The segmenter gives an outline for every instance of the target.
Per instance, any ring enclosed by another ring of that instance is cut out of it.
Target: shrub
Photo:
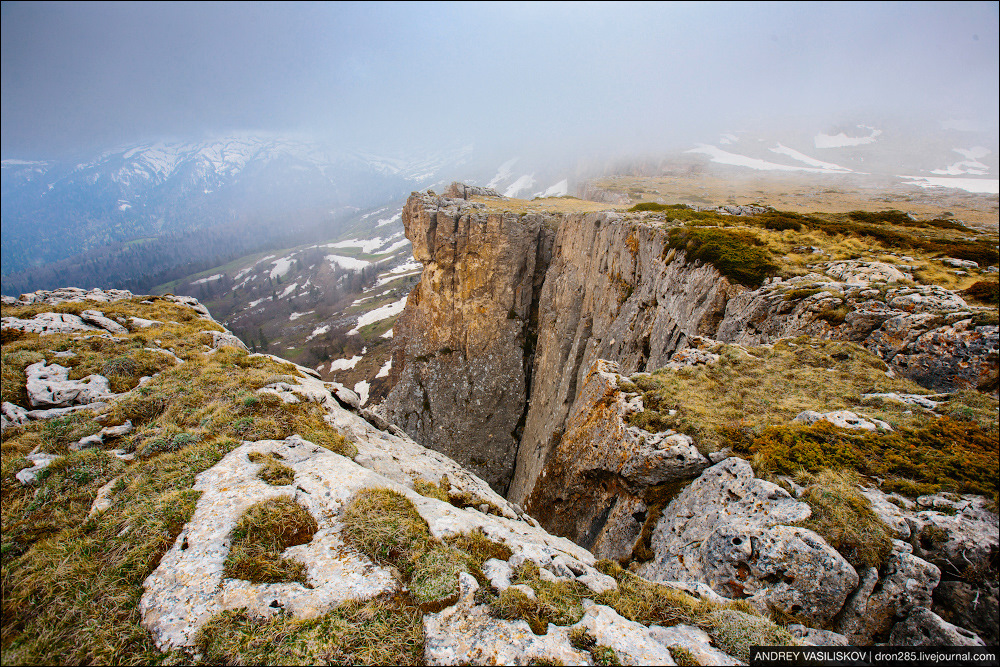
[[[985,304],[995,306],[1000,306],[1000,283],[997,281],[978,281],[962,292],[965,297],[970,298]]]
[[[685,251],[688,262],[701,261],[712,264],[718,271],[731,280],[752,288],[759,287],[765,278],[777,272],[778,266],[774,262],[770,253],[762,247],[763,242],[752,233],[744,230],[729,230],[693,227],[672,228],[668,232],[668,245],[672,248]]]
[[[852,211],[847,214],[850,219],[871,224],[887,224],[906,225],[914,222],[907,213],[897,210],[892,209],[876,212],[869,212],[857,210]]]

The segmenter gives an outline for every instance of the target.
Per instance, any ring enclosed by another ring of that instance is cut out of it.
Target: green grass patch
[[[765,278],[775,274],[779,268],[761,240],[750,231],[743,230],[694,227],[676,227],[667,231],[668,247],[685,251],[687,262],[700,261],[711,264],[725,276],[734,282],[753,288],[759,287]]]
[[[458,574],[465,569],[463,556],[448,545],[432,537],[425,521],[406,497],[390,489],[366,489],[357,493],[343,511],[344,528],[342,534],[346,541],[377,563],[394,566],[409,586],[411,594],[418,604],[426,605],[458,596]]]
[[[986,431],[976,423],[943,416],[920,425],[898,427],[895,431],[882,433],[844,430],[822,420],[810,426],[795,424],[768,426],[756,435],[732,430],[729,443],[738,454],[750,455],[757,475],[772,473],[793,475],[802,470],[818,474],[823,468],[852,470],[866,476],[884,479],[883,490],[915,495],[940,491],[980,494],[996,499],[998,492],[998,439],[996,427]]]

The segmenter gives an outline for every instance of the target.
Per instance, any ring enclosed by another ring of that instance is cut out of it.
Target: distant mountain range
[[[454,179],[493,187],[508,197],[580,195],[588,178],[622,173],[667,174],[684,162],[723,175],[738,171],[850,176],[873,185],[880,181],[996,194],[998,168],[996,135],[940,123],[932,127],[870,123],[776,132],[732,131],[668,154],[631,159],[540,158],[532,153],[483,156],[470,146],[446,148],[435,152],[392,156],[333,148],[320,142],[285,137],[244,135],[196,141],[163,141],[134,144],[69,161],[2,160],[2,292],[7,294],[66,285],[120,287],[141,291],[258,251],[340,237],[358,213],[404,199],[411,191],[443,187]]]
[[[2,160],[2,260],[4,276],[112,244],[180,234],[235,222],[264,228],[259,233],[280,223],[277,234],[312,226],[334,224],[340,215],[376,205],[432,184],[441,172],[461,165],[471,149],[461,148],[409,160],[333,150],[313,142],[257,137],[231,137],[209,141],[144,143],[108,151],[79,162]]]

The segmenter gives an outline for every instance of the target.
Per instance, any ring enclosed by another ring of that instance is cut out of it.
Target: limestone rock
[[[23,408],[12,403],[4,401],[0,407],[0,424],[2,424],[2,430],[6,430],[9,426],[16,425],[23,425],[29,422],[28,412]]]
[[[33,464],[32,467],[23,469],[16,473],[15,477],[21,484],[26,486],[35,484],[39,473],[59,457],[60,456],[43,453],[27,454],[25,458]]]
[[[91,375],[82,380],[68,380],[70,369],[57,364],[46,365],[44,360],[30,365],[25,369],[26,379],[26,389],[31,407],[64,407],[74,404],[86,404],[111,396],[109,381],[101,375]]]
[[[835,629],[846,636],[852,645],[869,645],[874,637],[888,631],[898,619],[904,618],[915,607],[931,607],[933,590],[940,580],[940,570],[935,566],[911,554],[895,550],[890,555],[877,582],[865,601],[851,609],[846,609],[839,619]]]
[[[713,645],[711,637],[701,628],[684,624],[680,624],[669,627],[655,626],[649,626],[649,635],[661,644],[667,647],[679,647],[690,652],[700,665],[740,665],[744,663],[720,650]]]
[[[52,290],[39,290],[35,292],[20,295],[20,298],[10,303],[10,305],[23,305],[40,304],[55,305],[66,302],[75,302],[92,301],[106,303],[132,298],[133,294],[127,290],[111,289],[104,290],[95,288],[88,291],[78,288],[69,287]]]
[[[889,264],[875,261],[848,260],[830,263],[826,269],[826,273],[848,284],[890,283],[913,279],[912,275],[904,272]]]
[[[915,554],[937,565],[950,578],[961,578],[967,570],[986,571],[996,562],[997,554],[1000,550],[1000,528],[996,514],[988,509],[988,501],[982,497],[974,497],[955,503],[949,509],[950,515],[933,509],[923,510],[907,517],[911,530],[911,542]],[[925,504],[949,500],[939,497],[921,497]]]
[[[227,332],[211,331],[201,332],[211,334],[213,340],[212,345],[213,349],[217,349],[224,346],[231,346],[249,352],[249,350],[243,342],[236,336]]]
[[[806,529],[786,525],[807,519],[811,512],[806,504],[795,500],[779,486],[756,478],[747,462],[737,458],[728,458],[708,469],[667,506],[653,532],[651,544],[655,559],[640,566],[638,574],[654,581],[689,580],[702,581],[727,597],[744,598],[763,608],[771,605],[790,614],[805,616],[825,624],[838,613],[858,582],[858,575],[848,563],[818,535]]]
[[[945,325],[923,333],[891,359],[890,367],[898,373],[915,380],[923,386],[940,391],[984,387],[991,379],[995,380],[1000,352],[1000,328],[996,325],[974,326],[971,318],[949,325]]]
[[[967,311],[970,306],[959,296],[953,292],[935,285],[920,285],[914,287],[895,289],[891,289],[886,292],[886,302],[892,308],[906,312],[928,312],[935,313],[961,311]]]
[[[864,418],[850,411],[843,410],[824,413],[807,410],[796,416],[793,421],[809,424],[822,420],[828,421],[840,428],[868,430],[873,431],[877,429],[892,431],[892,427],[882,420]]]
[[[447,454],[503,492],[507,488],[514,466],[518,430],[527,396],[532,310],[550,255],[553,235],[548,214],[491,213],[462,200],[414,194],[403,209],[403,222],[416,259],[425,265],[420,281],[408,298],[407,306],[394,326],[395,349],[390,379],[395,383],[384,403],[386,417],[424,445]]]
[[[917,606],[905,620],[895,625],[889,637],[889,644],[899,646],[985,646],[985,643],[977,634],[949,623],[927,608]]]
[[[804,626],[800,624],[790,624],[786,628],[792,636],[799,640],[803,645],[822,646],[850,646],[849,641],[844,635],[828,630],[817,629]]]
[[[81,320],[114,334],[124,335],[128,333],[128,330],[120,324],[104,316],[103,312],[96,310],[85,310],[80,313]]]
[[[626,665],[676,665],[667,646],[653,637],[650,628],[624,618],[608,606],[593,604],[589,600],[584,602],[584,616],[574,627],[581,627],[587,629],[589,635],[595,638],[597,645],[606,646],[613,649],[619,661]]]
[[[475,605],[474,594],[478,587],[476,580],[466,572],[459,576],[461,594],[459,602],[439,613],[424,615],[424,636],[425,640],[424,659],[427,664],[442,665],[487,664],[522,664],[539,663],[577,665],[589,664],[588,655],[571,647],[567,628],[549,625],[545,635],[535,635],[525,621],[519,620],[511,622],[493,618],[485,605]]]
[[[40,335],[47,335],[71,333],[89,331],[99,331],[99,328],[87,323],[79,316],[67,313],[49,313],[40,313],[29,319],[22,319],[14,317],[6,317],[0,318],[3,329],[14,329],[23,331],[27,333],[36,333]]]
[[[600,558],[625,558],[630,554],[643,524],[635,515],[647,512],[642,496],[649,487],[695,477],[711,463],[697,451],[690,436],[673,433],[651,433],[627,424],[624,419],[630,412],[641,409],[641,397],[623,394],[619,386],[624,379],[618,373],[618,364],[597,359],[587,375],[566,426],[526,503],[527,510],[551,532],[564,535],[590,549]],[[594,479],[603,479],[603,484],[595,484]]]

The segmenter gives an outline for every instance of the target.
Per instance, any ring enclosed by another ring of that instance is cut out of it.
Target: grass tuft
[[[266,454],[262,454],[258,452],[251,452],[248,457],[251,462],[263,464],[257,476],[270,485],[279,486],[288,485],[294,482],[295,475],[294,470],[280,463],[278,456],[272,453]]]
[[[810,518],[800,524],[820,535],[848,561],[858,571],[870,567],[881,568],[892,551],[892,532],[871,508],[870,502],[858,489],[858,478],[856,474],[846,471],[835,472],[824,468],[817,474],[804,473],[798,476],[796,482],[806,485],[800,499],[808,504],[812,511]]]
[[[314,518],[300,505],[288,496],[253,504],[239,520],[232,532],[230,551],[224,565],[223,577],[249,580],[254,583],[307,582],[305,565],[300,562],[280,556],[286,548],[310,542],[318,527]]]

